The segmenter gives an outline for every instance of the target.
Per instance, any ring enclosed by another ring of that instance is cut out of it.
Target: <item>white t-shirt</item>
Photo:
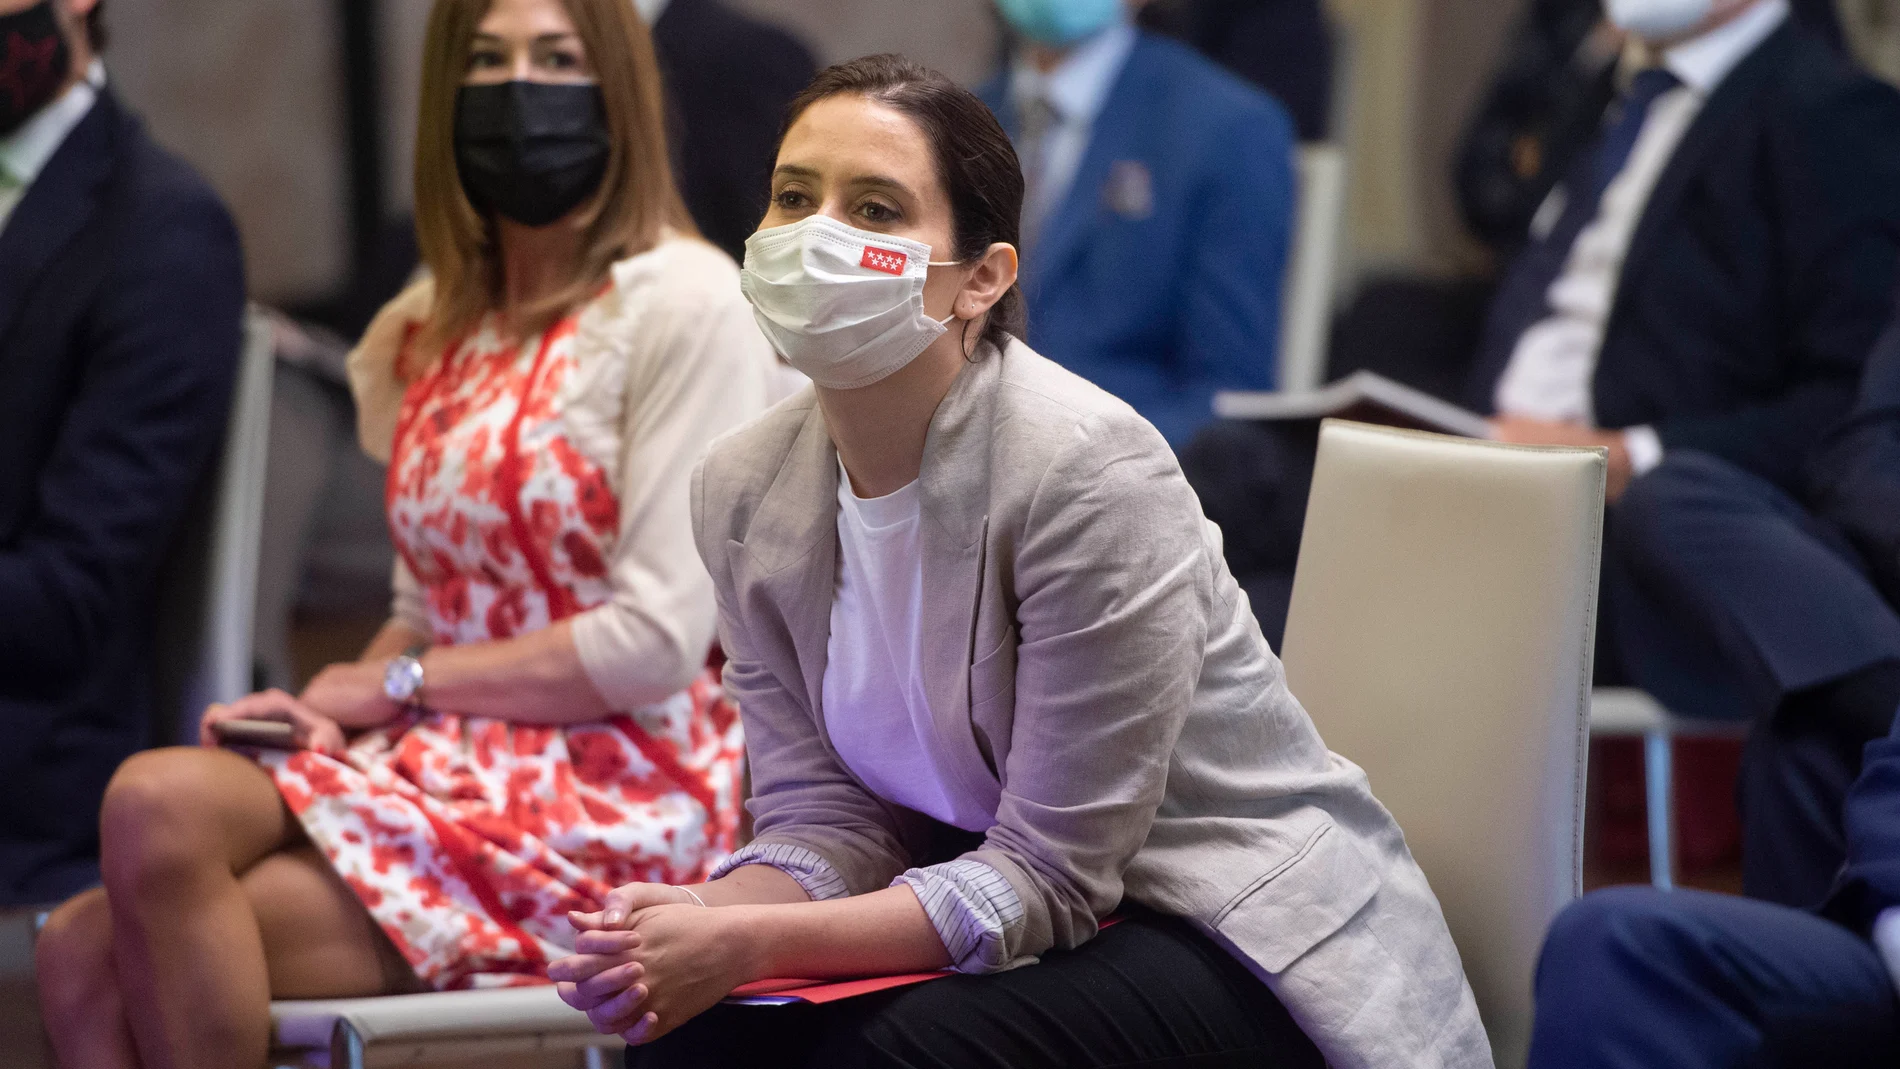
[[[841,464],[837,526],[841,558],[831,616],[827,667],[821,687],[825,722],[836,749],[850,771],[881,798],[969,831],[985,831],[996,823],[995,814],[957,788],[926,699],[922,671],[922,583],[919,487],[915,481],[884,498],[858,499]]]

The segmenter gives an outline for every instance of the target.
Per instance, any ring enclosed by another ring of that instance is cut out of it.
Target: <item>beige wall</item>
[[[899,52],[967,84],[977,84],[993,71],[996,52],[996,24],[989,0],[736,0],[737,5],[789,28],[804,39],[822,65],[877,52]]]
[[[347,176],[333,0],[112,0],[110,15],[116,37],[108,56],[116,85],[149,119],[157,136],[203,170],[232,206],[244,235],[254,291],[276,302],[319,296],[341,281],[347,259]],[[1458,133],[1522,0],[1328,0],[1345,35],[1342,80],[1350,95],[1350,119],[1341,135],[1350,155],[1346,274],[1385,267],[1451,273],[1478,262],[1457,221],[1448,175]],[[901,51],[966,83],[978,83],[992,71],[998,42],[989,0],[731,0],[799,34],[822,63],[880,50]],[[408,204],[418,55],[430,0],[381,0],[388,202],[397,208]],[[1864,22],[1890,28],[1898,0],[1839,0]]]
[[[107,15],[112,38],[106,54],[112,84],[147,120],[156,138],[199,168],[230,205],[242,234],[252,295],[273,302],[322,296],[342,279],[348,257],[348,218],[341,86],[329,0],[110,0]]]
[[[1465,233],[1455,205],[1451,175],[1461,131],[1494,67],[1503,41],[1522,8],[1523,0],[1329,0],[1342,35],[1342,92],[1348,95],[1343,138],[1349,157],[1345,269],[1348,281],[1373,271],[1400,270],[1446,275],[1481,269],[1485,254]]]

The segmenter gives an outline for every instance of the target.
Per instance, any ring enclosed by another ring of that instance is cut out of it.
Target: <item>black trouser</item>
[[[1110,1067],[1177,1067],[1181,1069],[1323,1069],[1323,1058],[1266,986],[1198,930],[1178,919],[1138,912],[1072,951],[1051,951],[1037,964],[993,975],[952,977],[821,1006],[717,1006],[654,1043],[627,1051],[627,1069],[751,1069],[758,1066],[819,1067],[826,1069],[1106,1069]]]

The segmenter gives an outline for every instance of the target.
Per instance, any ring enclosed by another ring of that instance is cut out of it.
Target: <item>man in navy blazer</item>
[[[96,881],[97,814],[104,786],[121,759],[148,743],[154,703],[152,659],[155,579],[191,500],[211,469],[224,430],[238,356],[244,288],[238,237],[222,205],[197,174],[155,145],[104,84],[104,69],[95,60],[96,0],[0,0],[0,70],[27,71],[26,79],[0,83],[0,393],[0,906],[53,902]]]
[[[1811,1066],[1846,1069],[1900,1065],[1900,1005],[1894,984],[1900,979],[1900,732],[1867,745],[1864,768],[1846,800],[1847,858],[1827,903],[1816,912],[1698,891],[1629,887],[1591,893],[1559,914],[1546,941],[1536,976],[1536,1015],[1529,1061],[1530,1069],[1729,1069]]]
[[[1510,442],[1606,447],[1610,455],[1611,502],[1678,450],[1708,454],[1786,491],[1799,492],[1806,457],[1851,404],[1868,353],[1887,319],[1900,261],[1900,93],[1855,68],[1791,19],[1788,0],[1711,0],[1699,23],[1656,32],[1645,48],[1656,61],[1637,70],[1561,187],[1548,198],[1493,301],[1466,402],[1496,417],[1495,436]],[[1297,515],[1311,477],[1312,432],[1223,423],[1184,457],[1188,475],[1227,537],[1229,561],[1267,622],[1284,612],[1298,545]],[[1604,681],[1626,681],[1620,639],[1628,594],[1617,538],[1606,540],[1597,664]],[[1620,0],[1609,7],[1639,25],[1696,5]]]
[[[1631,489],[1611,526],[1629,588],[1619,634],[1623,659],[1634,679],[1678,712],[1753,721],[1741,782],[1745,891],[1752,896],[1796,907],[1814,906],[1827,892],[1847,850],[1840,810],[1867,741],[1887,735],[1900,700],[1900,318],[1899,313],[1868,361],[1855,408],[1810,457],[1801,486],[1790,490],[1709,452],[1677,451]]]
[[[1133,405],[1178,448],[1212,417],[1212,396],[1219,389],[1271,389],[1275,378],[1283,274],[1294,203],[1292,125],[1281,105],[1185,46],[1135,28],[1117,0],[1004,0],[998,6],[1021,39],[1004,74],[980,91],[1020,150],[1028,183],[1025,209],[1023,275],[1031,343],[1039,351]]]

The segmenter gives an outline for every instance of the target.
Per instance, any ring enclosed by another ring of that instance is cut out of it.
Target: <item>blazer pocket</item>
[[[998,647],[972,665],[970,672],[970,723],[975,744],[990,773],[1001,782],[999,751],[1004,749],[1013,729],[1017,637],[1013,626],[1006,633]]]
[[[1012,625],[1007,630],[997,647],[974,662],[970,670],[970,704],[972,709],[992,700],[1006,690],[1013,694],[1017,661],[1017,632]]]
[[[1318,828],[1294,856],[1263,875],[1236,896],[1214,917],[1212,925],[1270,973],[1279,973],[1322,940],[1340,929],[1371,899],[1381,884],[1380,872],[1366,857],[1361,847],[1342,829],[1329,821]]]

